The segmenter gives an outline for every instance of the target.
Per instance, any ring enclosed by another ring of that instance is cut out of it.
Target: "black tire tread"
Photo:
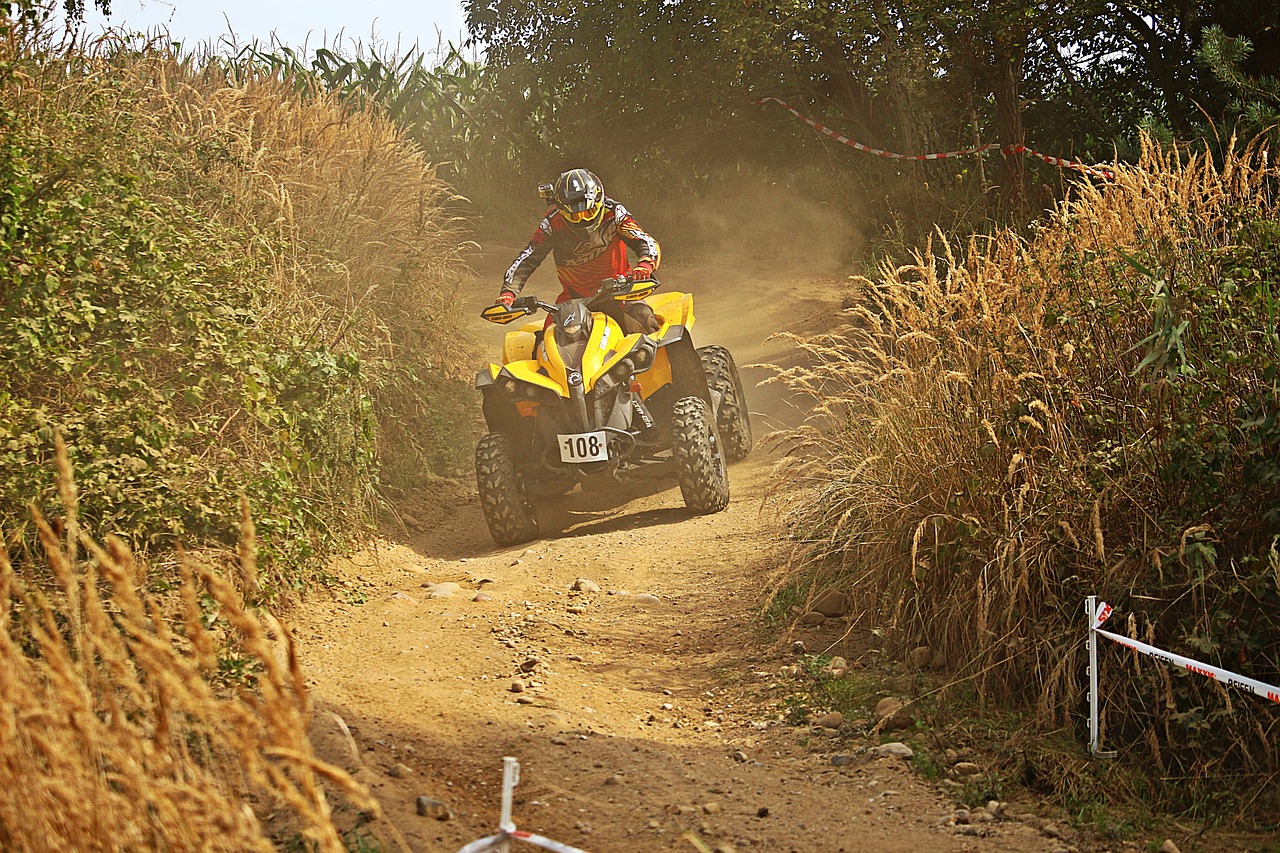
[[[479,440],[476,450],[476,466],[477,484],[482,510],[495,543],[505,547],[530,541],[538,536],[537,520],[526,507],[515,467],[511,440],[505,433],[488,433]]]
[[[739,461],[747,457],[753,447],[753,438],[745,395],[739,374],[732,356],[726,348],[716,345],[709,345],[698,349],[707,378],[708,387],[721,395],[721,404],[716,413],[716,424],[723,444],[725,459],[730,462]]]
[[[729,503],[729,485],[725,465],[707,404],[701,398],[690,396],[678,399],[673,406],[673,455],[676,465],[677,476],[685,505],[698,514],[709,514],[723,510]]]

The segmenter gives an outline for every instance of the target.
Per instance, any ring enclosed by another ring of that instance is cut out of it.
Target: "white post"
[[[1114,758],[1117,754],[1113,751],[1100,751],[1097,636],[1094,629],[1097,613],[1096,596],[1087,596],[1085,605],[1088,631],[1088,654],[1089,694],[1090,716],[1089,722],[1090,736],[1090,751],[1093,756],[1099,758]]]
[[[503,786],[499,827],[504,832],[510,833],[516,829],[512,818],[513,796],[514,788],[519,782],[519,761],[513,757],[503,757]],[[504,853],[508,853],[510,846],[508,841],[503,841],[498,849]]]

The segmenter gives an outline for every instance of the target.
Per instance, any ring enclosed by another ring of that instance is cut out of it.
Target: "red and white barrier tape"
[[[499,849],[503,844],[512,839],[524,841],[533,845],[559,853],[586,853],[580,849],[531,833],[520,830],[514,830],[509,832],[501,831],[493,835],[471,842],[460,849],[457,853],[480,853],[487,851]]]
[[[1100,604],[1094,616],[1092,630],[1098,634],[1141,653],[1154,657],[1186,670],[1214,680],[1229,686],[1250,691],[1273,702],[1280,703],[1280,688],[1207,664],[1165,651],[1132,639],[1103,630],[1099,627],[1111,614],[1112,608],[1104,602]]]
[[[914,161],[926,161],[947,159],[959,156],[976,154],[1001,147],[994,143],[988,143],[975,147],[956,151],[918,155],[905,155],[870,147],[849,138],[807,117],[788,104],[777,98],[771,96],[755,100],[756,104],[775,102],[804,122],[818,131],[838,142],[861,151],[887,159]],[[1022,145],[1003,147],[1002,152],[1010,155],[1024,153],[1036,157],[1049,164],[1072,169],[1109,180],[1114,178],[1114,173],[1108,170],[1091,167],[1076,162],[1039,153]]]

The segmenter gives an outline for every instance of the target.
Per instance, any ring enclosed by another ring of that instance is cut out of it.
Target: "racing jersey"
[[[606,196],[599,222],[588,228],[577,227],[567,222],[556,207],[544,216],[525,249],[519,254],[504,275],[504,289],[518,294],[529,277],[550,252],[553,256],[562,291],[556,302],[595,295],[603,279],[630,272],[626,249],[630,247],[640,260],[648,259],[656,270],[660,259],[659,244],[643,230],[620,203]]]

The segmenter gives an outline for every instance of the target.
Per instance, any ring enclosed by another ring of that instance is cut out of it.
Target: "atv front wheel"
[[[727,461],[734,462],[746,458],[752,448],[753,440],[744,391],[736,365],[730,352],[724,347],[713,345],[698,349],[712,397],[720,397],[715,412],[716,425],[724,446],[724,454]]]
[[[672,451],[680,487],[686,506],[697,514],[708,514],[722,510],[728,505],[729,489],[726,466],[709,408],[701,398],[689,396],[677,400],[672,409],[673,437]]]
[[[510,438],[505,433],[488,433],[481,438],[476,449],[476,465],[477,483],[481,506],[492,537],[499,546],[510,546],[533,540],[538,534],[538,524],[533,514],[526,506],[520,480],[514,464],[514,455]]]

